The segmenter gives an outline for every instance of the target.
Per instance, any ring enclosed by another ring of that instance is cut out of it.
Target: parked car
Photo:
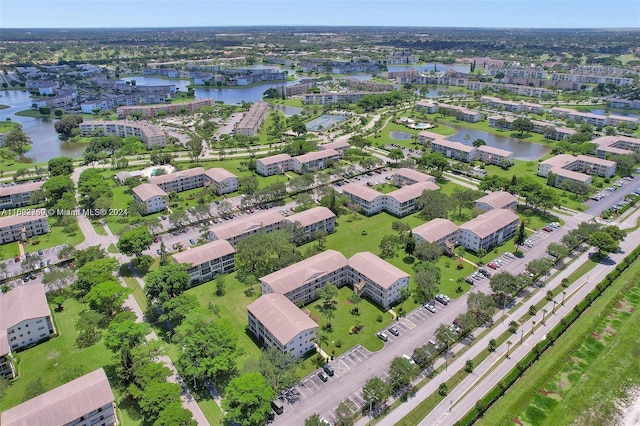
[[[384,342],[387,342],[388,340],[388,335],[386,333],[382,332],[379,332],[375,335],[379,338]]]
[[[491,262],[487,264],[487,268],[488,267],[492,269],[497,270],[498,266],[495,263]]]
[[[327,382],[329,378],[328,377],[323,371],[320,371],[317,375],[318,378],[323,382]]]
[[[326,363],[323,367],[324,372],[330,376],[332,376],[335,374],[334,370],[331,365],[327,364]]]
[[[390,333],[395,336],[399,336],[399,332],[397,328],[392,326],[388,329],[389,333]]]
[[[444,305],[448,305],[449,301],[449,299],[446,295],[442,294],[439,294],[435,296],[435,299],[439,302]]]
[[[191,245],[195,245],[196,243],[197,242],[193,239],[190,239],[189,242]]]
[[[467,284],[472,285],[474,285],[474,281],[473,278],[469,277],[466,277],[464,280]]]
[[[426,303],[423,307],[432,313],[436,313],[436,307],[431,303]]]
[[[20,256],[18,255],[17,254],[14,258],[15,263],[16,262],[20,262],[21,260]]]
[[[546,226],[542,228],[542,231],[549,233],[553,231],[552,230],[549,226]]]

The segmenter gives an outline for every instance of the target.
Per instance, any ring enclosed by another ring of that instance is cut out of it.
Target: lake
[[[591,113],[599,115],[614,115],[630,117],[636,118],[640,118],[640,115],[632,113],[622,112],[618,111],[614,112],[610,112],[607,114],[606,110],[600,109],[591,109]]]
[[[428,63],[420,65],[388,65],[387,67],[389,71],[403,71],[412,68],[422,72],[427,72],[434,71],[438,73],[443,73],[451,69],[455,71],[468,73],[470,70],[470,64],[454,64],[432,63]]]
[[[551,151],[550,147],[541,144],[524,141],[519,139],[506,136],[501,136],[483,131],[453,126],[449,126],[457,130],[455,134],[445,138],[449,140],[466,144],[471,145],[474,140],[479,138],[484,140],[489,146],[510,151],[515,153],[515,157],[520,160],[537,160],[545,156]],[[469,135],[468,141],[465,140],[466,135]]]
[[[55,119],[51,118],[36,118],[32,117],[16,116],[15,113],[21,111],[30,109],[33,102],[28,92],[24,91],[6,90],[0,92],[0,104],[11,106],[7,109],[0,110],[0,120],[5,121],[8,117],[14,122],[20,123],[24,131],[32,139],[32,149],[25,154],[28,160],[35,162],[45,162],[52,158],[63,156],[67,156],[73,158],[80,158],[86,146],[83,144],[79,144],[64,142],[59,139],[54,127]]]
[[[392,139],[397,140],[411,140],[413,135],[409,133],[401,131],[390,131],[389,135]]]

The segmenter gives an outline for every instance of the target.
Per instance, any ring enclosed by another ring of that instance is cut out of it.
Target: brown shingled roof
[[[302,332],[319,327],[312,319],[293,303],[283,295],[276,293],[262,295],[262,296],[246,307],[248,311],[284,346]]]

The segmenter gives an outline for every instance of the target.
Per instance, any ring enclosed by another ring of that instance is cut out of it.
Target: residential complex
[[[278,154],[262,158],[256,160],[256,172],[263,176],[269,176],[277,174],[282,174],[287,171],[291,170],[291,165],[292,159],[289,154]]]
[[[166,192],[181,192],[204,186],[205,176],[205,169],[202,167],[197,167],[167,174],[149,177],[149,183],[154,184]]]
[[[47,213],[45,209],[30,210],[31,215],[22,215],[0,216],[0,244],[4,244],[16,241],[25,241],[29,238],[48,233],[50,229],[49,226]]]
[[[445,113],[443,112],[448,111],[450,115],[455,115],[460,120],[474,123],[482,120],[482,116],[480,112],[466,108],[449,104],[441,104],[428,100],[422,100],[417,103],[416,108],[418,110],[424,110],[428,113],[432,114],[438,112]]]
[[[436,218],[413,229],[412,233],[415,238],[417,243],[423,242],[432,243],[437,243],[444,253],[453,254],[453,250],[458,244],[459,227],[454,223],[447,219],[441,218]]]
[[[559,127],[554,123],[535,120],[530,120],[532,125],[532,132],[542,134],[548,139],[557,140],[567,140],[576,133],[577,130],[563,127]],[[505,116],[496,115],[488,117],[489,126],[492,127],[504,130],[511,130],[516,117],[510,116]]]
[[[238,177],[232,173],[223,168],[210,168],[205,173],[205,185],[207,184],[206,179],[212,185],[214,185],[216,194],[221,195],[233,192],[238,189]]]
[[[334,150],[339,153],[342,158],[350,148],[350,144],[345,141],[335,141],[324,144],[318,145],[318,150],[322,151],[323,150]]]
[[[483,145],[477,148],[477,158],[481,161],[486,164],[490,164],[495,165],[502,167],[509,167],[513,165],[515,160],[515,155],[513,152],[493,147],[487,145]]]
[[[307,172],[326,168],[329,164],[338,162],[342,155],[337,151],[333,149],[325,149],[318,151],[314,151],[298,156],[292,158],[291,166],[293,171],[301,174]]]
[[[101,368],[24,402],[3,412],[0,416],[0,423],[4,426],[66,425],[81,426],[115,426],[118,422],[115,412],[115,398],[104,370]]]
[[[437,190],[441,188],[430,180],[419,182],[412,184],[407,184],[406,180],[401,180],[402,187],[387,194],[383,194],[369,187],[355,183],[351,183],[344,185],[341,189],[342,193],[350,198],[351,201],[360,205],[362,213],[368,216],[384,211],[399,217],[405,216],[418,210],[420,207],[418,200],[424,191]]]
[[[348,93],[320,93],[304,94],[303,100],[305,105],[327,105],[341,103],[345,103],[349,104],[358,102],[361,98],[370,93],[364,92],[350,92]]]
[[[495,192],[491,192],[475,201],[475,207],[480,209],[486,212],[487,211],[495,209],[504,209],[515,210],[517,206],[518,202],[517,197],[510,193],[505,191],[499,191]]]
[[[319,206],[292,215],[285,218],[285,221],[291,223],[297,223],[302,227],[306,242],[315,239],[316,232],[323,232],[326,234],[334,233],[336,215],[329,209],[325,207]]]
[[[268,114],[269,104],[265,102],[255,102],[251,107],[234,129],[234,133],[237,135],[242,135],[250,137],[256,136],[261,125]]]
[[[612,155],[630,155],[636,152],[640,152],[640,139],[626,136],[603,136],[593,140],[592,143],[597,144],[596,152],[596,156],[600,158],[606,158]]]
[[[248,316],[248,329],[265,347],[276,347],[293,358],[297,358],[304,355],[315,348],[314,342],[318,326],[312,319],[285,296],[277,293],[265,294],[247,306]]]
[[[623,122],[627,123],[629,127],[634,129],[637,128],[639,118],[623,116],[613,114],[608,116],[585,112],[581,112],[573,109],[557,107],[551,108],[551,112],[554,116],[566,118],[579,122],[585,122],[592,125],[601,127],[606,125],[615,126]]]
[[[515,112],[526,112],[538,114],[543,113],[545,108],[543,104],[532,103],[521,101],[517,102],[505,100],[497,97],[487,96],[482,96],[480,101],[484,104],[487,104],[493,108],[500,108],[506,111]]]
[[[459,235],[458,240],[461,245],[470,250],[477,252],[481,249],[487,251],[507,240],[515,234],[519,222],[519,218],[513,211],[505,209],[493,209],[467,222],[459,227]]]
[[[477,148],[457,142],[453,142],[442,138],[433,140],[430,143],[432,152],[438,152],[444,155],[445,157],[454,159],[459,161],[468,162],[475,160],[477,155]]]
[[[30,284],[18,286],[6,293],[0,295],[0,375],[7,377],[13,377],[16,372],[11,362],[10,355],[17,350],[34,344],[51,336],[55,331],[46,297],[44,286],[40,284]]]
[[[144,214],[150,214],[162,211],[167,208],[167,198],[168,194],[157,185],[149,183],[145,183],[132,188],[132,191],[134,202],[138,203],[143,207],[142,210]]]
[[[116,121],[90,121],[79,124],[83,136],[92,136],[99,132],[102,136],[115,135],[123,138],[132,136],[140,138],[143,143],[145,143],[148,149],[156,147],[161,148],[166,146],[168,139],[167,134],[158,126],[150,124],[144,121],[133,121],[120,120]]]
[[[225,222],[210,227],[210,238],[214,240],[226,240],[234,246],[243,239],[249,236],[254,235],[260,231],[269,232],[282,228],[285,222],[281,214],[275,211],[264,211],[249,215],[244,216],[233,221]]]
[[[225,240],[216,240],[203,245],[194,247],[174,254],[170,257],[178,264],[189,265],[188,273],[191,279],[190,284],[195,284],[208,281],[212,279],[217,275],[233,272],[235,265],[235,250],[231,244]]]
[[[435,183],[435,177],[409,168],[400,168],[395,171],[393,178],[394,184],[399,187],[406,185],[411,185],[420,182],[424,182],[429,181]]]
[[[194,113],[204,106],[214,106],[214,99],[206,98],[188,102],[170,103],[151,105],[121,106],[116,109],[119,118],[124,118],[132,115],[136,113],[140,114],[145,117],[154,117],[161,111],[163,111],[170,115],[174,115],[183,112]]]
[[[605,177],[611,177],[615,175],[616,169],[616,163],[612,161],[584,155],[574,156],[567,154],[560,154],[539,163],[537,172],[538,176],[547,177],[549,172],[555,174],[554,186],[559,186],[562,182],[566,180],[579,182],[585,184],[591,184],[591,177],[588,175],[595,175]]]
[[[44,182],[28,182],[26,183],[3,185],[0,186],[0,209],[9,209],[27,206],[33,204],[33,194],[37,191],[39,191]]]

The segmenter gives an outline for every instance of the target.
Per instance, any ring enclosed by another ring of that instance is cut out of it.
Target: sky
[[[468,1],[452,0],[221,0],[0,0],[0,39],[2,28],[118,28],[141,27],[274,26],[397,26],[442,27],[528,28],[640,28],[640,0],[474,0]]]

